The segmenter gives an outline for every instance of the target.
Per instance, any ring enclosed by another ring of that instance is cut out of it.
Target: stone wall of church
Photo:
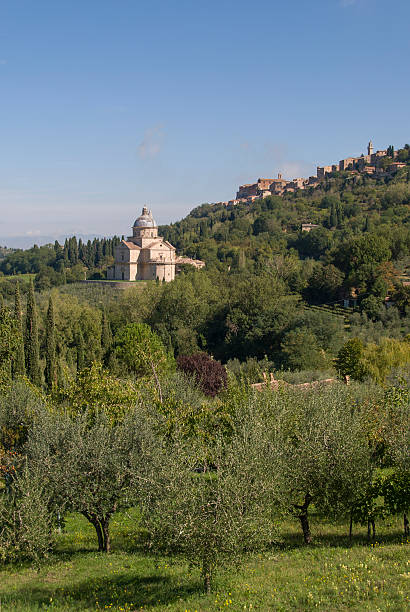
[[[159,264],[157,263],[155,267],[155,277],[160,281],[170,282],[175,279],[175,265],[169,264]]]
[[[115,266],[115,277],[114,275],[115,280],[123,280],[132,281],[136,280],[137,275],[138,263],[127,263],[129,264],[116,263]]]

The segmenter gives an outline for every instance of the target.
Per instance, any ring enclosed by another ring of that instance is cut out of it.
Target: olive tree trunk
[[[368,520],[367,533],[367,538],[370,543],[371,536],[372,534],[372,541],[375,542],[376,536],[375,522],[374,519],[370,519]]]
[[[297,516],[299,518],[303,534],[305,544],[309,544],[312,542],[312,538],[310,530],[308,513],[308,509],[311,502],[313,498],[308,492],[305,496],[304,504],[298,505],[294,504],[294,506],[298,512]]]
[[[211,577],[212,579],[211,572],[211,566],[208,560],[204,559],[203,561],[202,568],[202,575],[204,582],[204,590],[207,594],[211,593]]]
[[[410,532],[409,527],[409,521],[406,514],[405,513],[403,517],[404,531],[404,535],[407,536],[408,536]]]
[[[98,551],[103,552],[109,553],[111,544],[110,542],[109,525],[110,518],[112,513],[109,513],[100,517],[96,513],[83,511],[82,513],[87,519],[94,527],[97,535],[98,545]]]

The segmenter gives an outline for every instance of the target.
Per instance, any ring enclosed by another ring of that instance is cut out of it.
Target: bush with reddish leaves
[[[177,361],[179,369],[189,375],[194,376],[196,382],[206,396],[214,397],[223,389],[227,387],[227,375],[225,367],[218,361],[215,360],[205,353],[197,353],[187,356],[178,356]]]

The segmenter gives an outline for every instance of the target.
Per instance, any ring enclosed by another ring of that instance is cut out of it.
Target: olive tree
[[[387,389],[385,394],[384,403],[386,410],[384,433],[384,440],[386,447],[387,459],[395,470],[385,481],[383,491],[386,507],[390,514],[403,513],[404,534],[409,535],[409,525],[408,512],[410,508],[410,420],[409,416],[410,398],[410,391],[407,385],[402,382]]]
[[[0,472],[4,477],[6,489],[10,487],[16,473],[24,461],[25,447],[27,437],[33,422],[41,418],[46,409],[44,399],[39,390],[26,380],[16,380],[11,382],[6,391],[0,394]]]
[[[214,572],[220,563],[239,562],[244,551],[264,548],[275,539],[273,500],[276,494],[276,479],[271,476],[280,472],[266,473],[264,423],[250,412],[236,416],[236,427],[229,437],[222,435],[212,437],[211,461],[205,465],[200,459],[203,448],[198,448],[194,439],[187,439],[185,434],[174,430],[171,443],[165,444],[159,439],[147,449],[144,460],[145,470],[135,481],[135,492],[142,505],[151,537],[150,544],[155,549],[161,549],[171,553],[182,553],[192,565],[200,568],[206,592],[210,591]]]
[[[285,391],[274,394],[268,391],[260,396],[258,402],[266,402],[268,418],[267,428],[273,440],[265,461],[272,462],[272,469],[279,464],[284,486],[282,499],[287,498],[288,506],[299,519],[305,543],[309,544],[312,540],[309,521],[309,506],[313,502],[317,510],[329,516],[339,517],[348,513],[360,497],[372,474],[372,451],[369,445],[356,389],[337,384],[330,387],[307,390]]]
[[[50,494],[45,485],[40,475],[28,470],[26,465],[22,470],[14,475],[13,486],[0,492],[0,562],[9,562],[26,560],[37,563],[48,554],[54,543],[55,531],[55,523],[53,515],[49,509]]]
[[[63,413],[56,412],[48,414],[40,421],[35,422],[30,433],[27,448],[29,467],[41,473],[52,498],[55,509],[61,512],[68,510],[80,512],[94,527],[97,535],[99,551],[110,552],[109,524],[114,512],[128,503],[128,495],[132,472],[132,459],[138,452],[138,416],[133,412],[127,413],[122,421],[112,424],[109,416],[103,412],[93,413],[92,418],[86,411],[73,417]]]
[[[388,457],[395,468],[400,471],[410,471],[410,420],[409,416],[410,400],[410,391],[407,385],[403,381],[387,389],[384,398],[384,404],[386,408],[386,413],[384,427],[384,438]]]

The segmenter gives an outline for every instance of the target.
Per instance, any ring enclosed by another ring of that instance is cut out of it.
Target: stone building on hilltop
[[[337,172],[346,172],[350,174],[362,174],[382,176],[392,175],[407,165],[396,160],[398,153],[391,146],[391,150],[379,150],[375,151],[371,140],[367,147],[367,155],[362,154],[358,157],[348,157],[335,164],[317,167],[317,176],[311,176],[307,178],[295,178],[291,180],[285,180],[280,173],[277,179],[269,178],[259,178],[257,182],[248,184],[240,185],[235,199],[218,203],[230,206],[245,203],[251,204],[256,200],[274,195],[280,196],[305,189],[313,189],[319,186],[327,176]],[[386,166],[385,157],[391,157],[391,163]]]
[[[175,247],[158,235],[158,228],[151,212],[144,206],[141,214],[135,221],[132,229],[133,235],[124,240],[115,248],[114,257],[114,265],[107,270],[107,279],[132,281],[139,280],[157,280],[169,282],[175,279],[175,266],[176,260]]]

